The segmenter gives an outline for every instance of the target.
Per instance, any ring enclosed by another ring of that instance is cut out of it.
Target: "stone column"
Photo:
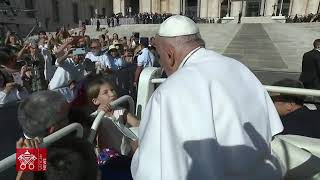
[[[260,16],[265,16],[265,6],[266,0],[261,0],[261,5],[260,12]]]
[[[201,0],[197,0],[197,17],[200,17],[200,13],[201,7],[200,9],[201,5]]]
[[[208,17],[212,18],[212,17],[216,18],[219,17],[219,7],[220,9],[219,5],[220,1],[219,3],[220,0],[208,0]]]
[[[121,3],[120,0],[113,0],[113,12],[116,14],[120,12]]]
[[[160,13],[160,0],[152,0],[152,12],[155,13]]]
[[[201,0],[200,9],[200,17],[203,18],[207,18],[208,16],[208,0]]]
[[[308,0],[293,0],[292,8],[291,12],[291,16],[295,16],[297,14],[299,16],[301,16],[306,14],[306,11]]]
[[[168,12],[168,4],[169,4],[168,0],[160,0],[160,13],[163,13]]]
[[[183,15],[185,15],[186,1],[187,0],[182,0],[182,11]]]
[[[126,15],[125,4],[125,0],[120,0],[120,13],[121,11],[123,15]]]
[[[272,16],[273,13],[276,13],[276,9],[274,9],[274,5],[278,4],[277,3],[277,0],[266,0],[265,12],[265,16]]]
[[[140,12],[142,13],[147,12],[151,12],[151,0],[139,0],[140,2]],[[120,0],[115,0],[118,1]]]
[[[168,3],[169,8],[169,12],[173,14],[180,14],[181,10],[180,8],[182,7],[180,5],[181,1],[179,0],[169,0],[169,5]]]
[[[246,15],[246,9],[247,1],[244,1],[243,4],[243,8],[242,17],[245,17]]]
[[[306,14],[310,14],[311,13],[316,14],[318,10],[319,6],[320,0],[309,0],[307,7]]]
[[[231,6],[231,15],[229,16],[234,17],[238,17],[241,10],[241,3],[243,2],[239,1],[232,1]]]

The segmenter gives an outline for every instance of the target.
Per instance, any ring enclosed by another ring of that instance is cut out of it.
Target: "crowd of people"
[[[320,22],[320,14],[314,14],[310,13],[310,14],[304,16],[300,16],[296,15],[293,17],[287,17],[286,19],[286,23],[303,23],[316,22]]]
[[[150,13],[146,12],[144,13],[140,13],[129,16],[130,15],[124,16],[123,17],[122,13],[117,14],[110,17],[100,17],[96,19],[92,18],[90,24],[93,25],[98,25],[96,24],[102,25],[106,25],[109,27],[113,27],[126,24],[160,24],[170,17],[174,15],[170,13],[161,13],[163,14],[157,13]],[[189,17],[194,21],[197,23],[215,23],[215,22],[214,18],[204,19],[206,18],[193,17]],[[220,21],[217,21],[217,23],[221,23],[221,19]]]
[[[8,32],[3,46],[0,47],[0,104],[4,106],[21,101],[18,110],[18,120],[24,135],[17,143],[17,148],[26,148],[39,147],[42,138],[51,134],[73,122],[81,123],[85,130],[83,135],[88,136],[92,120],[89,115],[96,110],[106,112],[105,119],[100,126],[93,144],[71,136],[67,136],[48,147],[48,169],[45,173],[18,172],[17,179],[65,179],[84,180],[95,179],[98,175],[102,180],[111,179],[127,180],[132,179],[146,180],[153,179],[223,179],[227,178],[266,179],[279,179],[282,169],[272,157],[269,144],[276,134],[294,134],[316,138],[320,138],[318,128],[320,123],[317,119],[320,115],[318,110],[312,110],[304,105],[305,97],[280,94],[268,94],[257,78],[242,64],[230,58],[223,56],[205,48],[205,43],[201,38],[199,29],[191,19],[179,15],[168,17],[163,23],[160,16],[144,15],[145,19],[151,18],[162,23],[156,37],[140,37],[139,33],[135,33],[130,37],[119,37],[116,33],[111,36],[106,33],[100,35],[97,40],[86,35],[86,26],[83,24],[78,32],[68,32],[65,28],[61,28],[53,35],[40,30],[37,39],[24,41],[17,39],[15,34]],[[134,67],[131,85],[137,89],[141,72],[145,67],[160,66],[160,56],[164,77],[170,76],[153,94],[140,121],[124,107],[112,108],[110,103],[119,97],[117,83],[113,81],[113,75],[129,67]],[[320,57],[320,40],[316,40],[312,52],[304,56],[301,81],[285,79],[273,85],[298,88],[319,88],[319,83],[309,79],[320,78],[315,69],[313,74],[308,73]],[[113,118],[127,127],[139,127],[139,140],[132,140],[127,138],[108,120]],[[174,29],[171,24],[182,25],[185,29]],[[306,117],[311,121],[301,121]],[[144,24],[150,20],[141,20]],[[256,171],[247,171],[253,167]]]
[[[98,39],[92,39],[85,34],[86,28],[83,24],[80,31],[69,33],[65,28],[61,28],[56,34],[48,34],[41,30],[38,35],[38,39],[29,40],[24,42],[18,41],[15,34],[8,32],[4,44],[1,48],[1,74],[3,90],[9,95],[1,97],[0,105],[21,99],[27,94],[47,89],[52,90],[68,89],[69,96],[75,94],[70,90],[89,74],[111,74],[132,65],[137,65],[142,68],[158,64],[156,58],[154,49],[152,45],[152,39],[140,37],[138,32],[129,37],[123,37],[119,38],[117,34],[113,34],[110,38],[108,34],[101,34]],[[140,73],[137,72],[135,78],[137,82]]]
[[[115,117],[128,127],[137,127],[139,123],[135,116],[123,108],[112,109],[109,104],[120,96],[115,91],[119,89],[114,81],[114,75],[123,71],[128,68],[134,68],[133,72],[125,75],[132,75],[130,84],[133,90],[136,90],[140,74],[144,68],[158,65],[158,57],[155,53],[153,45],[154,38],[140,37],[139,33],[135,33],[130,37],[119,37],[116,33],[111,36],[106,33],[100,35],[98,39],[93,39],[85,35],[86,27],[84,23],[78,31],[67,31],[65,27],[60,28],[54,35],[40,30],[37,37],[23,41],[18,39],[15,33],[8,32],[4,43],[0,48],[0,105],[4,108],[20,101],[18,118],[25,137],[21,139],[18,147],[31,147],[28,138],[42,138],[56,131],[72,122],[80,122],[88,131],[93,120],[88,117],[94,111],[105,111],[108,118]],[[133,152],[134,143],[123,139],[123,135],[108,121],[104,121],[100,127],[95,142],[99,151],[99,166],[104,169],[103,179],[110,179],[115,166],[120,167],[118,175],[126,179],[131,179],[130,167],[124,165],[129,163]],[[67,165],[59,172],[59,164],[54,164],[53,159],[59,156],[61,163],[77,159],[73,164],[81,157],[84,162],[79,166],[86,166],[90,152],[84,152],[84,148],[88,149],[89,145],[79,140],[68,140],[57,143],[58,147],[54,145],[49,147],[53,150],[48,156],[48,168],[52,170],[53,174],[48,170],[48,179],[53,178],[56,174],[60,174],[62,180],[72,166]],[[104,161],[106,156],[117,157],[111,164]],[[19,172],[18,177],[23,179],[28,173]],[[67,141],[80,149],[68,145],[62,147]],[[70,156],[65,151],[75,152],[76,156]],[[86,175],[91,178],[97,175],[97,172]],[[95,165],[95,159],[90,158]],[[116,152],[110,155],[109,151]],[[75,168],[73,172],[79,172]],[[80,176],[74,175],[74,179]],[[61,159],[62,155],[66,159]],[[84,174],[88,172],[82,170]],[[60,112],[63,107],[63,113]]]

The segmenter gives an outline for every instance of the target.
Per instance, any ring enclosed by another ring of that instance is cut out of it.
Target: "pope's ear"
[[[174,47],[173,47],[169,44],[168,44],[165,49],[165,51],[167,54],[169,60],[169,64],[172,68],[175,64],[176,63],[178,62],[175,62],[174,53]]]
[[[173,67],[174,67],[176,63],[177,63],[174,55],[174,51],[170,50],[170,53],[168,54],[170,61],[170,66]]]

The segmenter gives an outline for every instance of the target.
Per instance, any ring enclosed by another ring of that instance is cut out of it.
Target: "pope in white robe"
[[[193,21],[186,17],[178,15],[169,18],[161,25],[156,40],[156,47],[161,59],[160,63],[169,76],[166,81],[157,88],[150,99],[141,120],[139,132],[139,147],[134,155],[131,167],[132,175],[135,180],[272,180],[281,179],[282,175],[278,161],[272,155],[270,147],[272,136],[281,132],[283,127],[272,101],[263,86],[249,69],[236,60],[226,57],[204,48],[199,33],[199,29]]]

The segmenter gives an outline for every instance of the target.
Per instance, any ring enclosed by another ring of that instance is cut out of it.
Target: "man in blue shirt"
[[[141,73],[144,68],[149,67],[153,67],[155,59],[155,57],[152,52],[148,49],[149,41],[148,43],[148,38],[141,38],[140,41],[140,45],[142,50],[141,50],[140,54],[137,58],[137,68],[135,72],[134,86],[137,86],[138,81]]]

